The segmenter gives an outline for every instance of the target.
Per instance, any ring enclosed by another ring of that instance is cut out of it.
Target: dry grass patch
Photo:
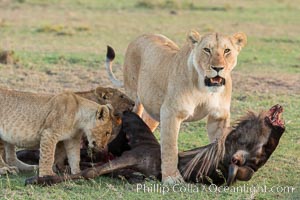
[[[36,31],[40,33],[53,33],[57,35],[66,36],[72,36],[76,34],[77,33],[83,32],[87,32],[90,31],[90,27],[88,26],[73,26],[58,24],[54,24],[50,25],[46,25],[39,28]]]

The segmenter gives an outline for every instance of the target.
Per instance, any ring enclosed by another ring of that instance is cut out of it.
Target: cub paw
[[[56,176],[56,173],[52,172],[54,171],[44,172],[40,170],[39,173],[39,177],[43,177],[52,176]]]
[[[0,175],[9,174],[15,174],[19,173],[19,171],[17,167],[13,166],[6,166],[1,168],[0,169]]]

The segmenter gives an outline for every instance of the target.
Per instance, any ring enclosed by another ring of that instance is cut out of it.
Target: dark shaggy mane
[[[202,148],[198,148],[190,151],[182,152],[179,155],[183,157],[188,156],[195,154],[194,158],[189,161],[183,168],[181,171],[182,171],[183,178],[187,180],[191,178],[190,177],[192,173],[199,164],[200,162],[201,164],[199,169],[197,169],[197,178],[199,179],[203,177],[208,175],[208,174],[211,169],[215,169],[219,166],[218,165],[223,159],[225,152],[225,140],[227,136],[227,134],[223,134],[221,138],[214,142]]]
[[[182,152],[179,155],[183,157],[195,155],[181,170],[183,175],[184,179],[188,180],[193,172],[197,171],[197,178],[200,179],[208,175],[209,172],[213,169],[217,169],[219,164],[223,161],[225,153],[225,142],[228,136],[238,131],[243,131],[249,130],[256,126],[262,127],[262,122],[261,118],[265,116],[265,112],[262,112],[258,115],[251,111],[249,111],[246,115],[242,117],[230,128],[225,129],[221,138],[210,144],[202,148],[198,148],[190,151]],[[200,167],[199,170],[195,168]]]
[[[248,113],[242,117],[238,119],[234,125],[232,127],[233,130],[235,130],[245,125],[246,124],[251,122],[251,124],[261,124],[257,122],[261,121],[260,120],[260,118],[261,114],[258,115],[252,111],[248,111]]]
[[[251,130],[263,130],[261,129],[265,126],[264,124],[265,120],[263,119],[267,116],[265,111],[264,113],[263,111],[258,114],[255,113],[251,111],[247,111],[249,112],[244,116],[242,117],[238,120],[236,122],[232,127],[232,133],[237,132],[237,131],[241,133],[242,131],[245,135],[246,134],[251,132]]]

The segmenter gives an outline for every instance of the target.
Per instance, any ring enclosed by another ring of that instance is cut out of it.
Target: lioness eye
[[[111,132],[106,132],[106,136],[108,136],[110,133]]]
[[[210,49],[208,48],[204,48],[204,51],[208,53],[210,53]]]
[[[121,95],[120,98],[124,98],[124,95]]]
[[[224,50],[224,52],[225,54],[230,52],[230,48],[229,50],[228,48]]]

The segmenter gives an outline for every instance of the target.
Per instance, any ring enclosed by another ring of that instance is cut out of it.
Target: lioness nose
[[[211,68],[217,72],[218,72],[224,69],[224,67],[220,66],[211,66]]]

